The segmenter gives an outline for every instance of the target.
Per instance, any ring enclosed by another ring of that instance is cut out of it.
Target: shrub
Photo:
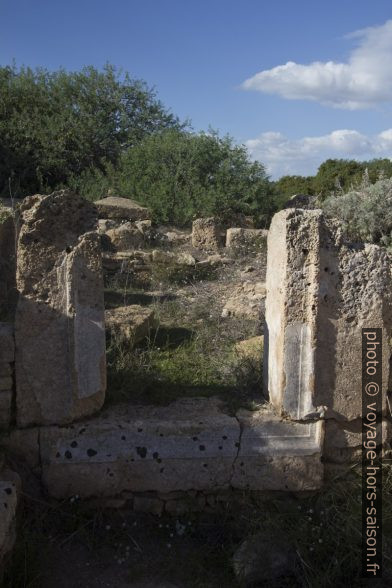
[[[354,240],[369,242],[391,247],[392,243],[392,178],[380,180],[371,186],[367,181],[363,181],[359,188],[342,195],[335,195],[326,199],[322,205],[325,212],[328,216],[337,218],[342,221],[348,236]]]

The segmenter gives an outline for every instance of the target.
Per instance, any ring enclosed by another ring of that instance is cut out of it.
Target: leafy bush
[[[343,222],[348,236],[354,240],[364,241],[379,244],[390,247],[392,246],[392,178],[378,181],[374,184],[370,184],[366,181],[357,189],[342,195],[335,195],[326,199],[323,204],[324,211],[329,216],[338,218]]]
[[[246,147],[233,144],[233,140],[227,136],[222,138],[214,131],[198,133],[175,129],[168,129],[145,138],[142,142],[123,153],[120,164],[116,169],[108,163],[103,171],[92,170],[85,172],[81,177],[73,179],[75,189],[89,199],[100,198],[110,186],[117,195],[133,198],[151,208],[155,221],[174,223],[179,226],[189,224],[194,217],[217,215],[223,220],[230,217],[234,213],[242,213],[256,217],[259,224],[266,226],[275,208],[272,192],[263,164],[256,162],[251,162]]]
[[[176,117],[166,111],[151,89],[141,80],[132,79],[128,74],[122,75],[112,66],[108,65],[101,72],[90,65],[77,72],[67,72],[63,69],[51,73],[44,69],[17,68],[13,66],[0,67],[0,193],[8,194],[8,182],[10,178],[13,195],[22,196],[39,191],[48,191],[65,182],[72,176],[97,168],[104,171],[107,163],[116,164],[123,151],[141,141],[146,135],[168,127],[182,128]]]

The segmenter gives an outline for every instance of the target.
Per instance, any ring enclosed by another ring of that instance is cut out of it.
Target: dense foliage
[[[384,177],[388,178],[392,176],[392,161],[388,159],[376,159],[369,161],[357,162],[359,161],[340,159],[328,159],[319,166],[316,176],[284,176],[275,182],[275,189],[278,202],[283,203],[289,199],[292,195],[300,193],[317,195],[321,201],[335,193],[347,192],[360,185],[364,173],[368,174],[369,182],[373,183]]]
[[[24,195],[38,191],[45,192],[68,180],[71,175],[77,175],[88,169],[104,169],[108,162],[115,165],[124,149],[134,146],[149,134],[165,128],[180,128],[177,118],[167,112],[143,81],[131,79],[127,73],[123,77],[109,64],[101,72],[90,66],[79,72],[67,72],[63,69],[53,73],[43,69],[0,67],[0,194]]]
[[[366,175],[360,187],[345,194],[332,195],[323,202],[324,211],[329,215],[342,220],[348,235],[355,240],[376,243],[390,247],[392,246],[392,178],[379,180],[372,185]]]
[[[102,195],[110,188],[117,194],[132,197],[141,203],[148,205],[154,213],[155,219],[161,222],[171,222],[181,225],[189,223],[195,216],[206,215],[216,215],[224,219],[235,213],[242,213],[255,216],[262,226],[267,223],[274,209],[270,186],[263,166],[257,162],[251,162],[245,147],[235,145],[230,137],[220,138],[216,132],[196,133],[172,129],[151,135],[134,147],[124,152],[118,169],[108,166],[105,174],[96,171],[75,179],[75,186],[83,195],[92,198]]]

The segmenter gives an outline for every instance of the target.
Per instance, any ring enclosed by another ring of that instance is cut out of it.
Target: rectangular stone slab
[[[51,495],[62,498],[78,494],[82,497],[97,496],[116,496],[125,491],[139,492],[144,491],[166,492],[196,490],[213,492],[231,487],[244,488],[241,461],[245,460],[250,471],[273,459],[275,470],[283,464],[282,476],[275,475],[271,482],[263,475],[257,483],[253,475],[250,487],[256,489],[271,488],[278,490],[318,487],[322,471],[320,460],[321,443],[320,432],[322,424],[289,424],[265,411],[255,420],[243,417],[239,419],[224,413],[218,399],[181,399],[167,407],[135,407],[123,406],[110,409],[100,417],[66,427],[43,427],[40,433],[40,442],[43,479]],[[287,475],[291,476],[290,485],[286,484]],[[290,472],[290,458],[294,469]],[[295,475],[299,468],[302,474]],[[311,472],[308,463],[313,465]]]

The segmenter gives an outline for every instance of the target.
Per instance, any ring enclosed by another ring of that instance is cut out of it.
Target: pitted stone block
[[[48,196],[35,195],[25,200],[21,207],[22,226],[19,235],[17,262],[17,284],[19,292],[15,326],[16,356],[15,360],[17,409],[17,422],[20,427],[38,424],[64,424],[97,411],[103,404],[106,385],[105,341],[102,269],[96,211],[93,205],[76,195],[68,192],[56,192]]]
[[[392,281],[387,249],[374,245],[346,242],[339,222],[326,219],[320,210],[287,209],[274,216],[268,235],[267,287],[264,359],[265,386],[272,403],[279,412],[294,419],[314,418],[317,413],[332,418],[351,420],[360,417],[362,410],[361,377],[362,370],[361,329],[382,327],[383,331],[383,391],[384,409],[390,374],[390,338],[392,330]]]

